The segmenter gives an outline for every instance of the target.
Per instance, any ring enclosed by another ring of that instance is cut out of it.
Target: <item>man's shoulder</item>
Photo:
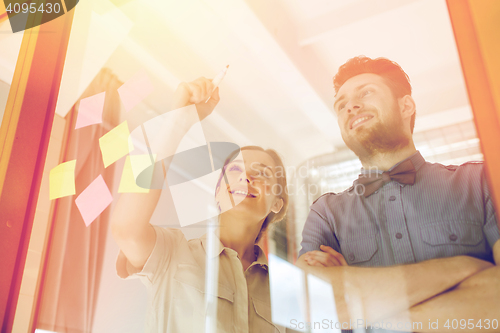
[[[320,204],[323,202],[324,202],[328,201],[329,197],[337,195],[335,192],[328,192],[321,195],[315,200],[313,201],[313,205]]]
[[[446,165],[438,163],[426,163],[432,168],[437,168],[445,170],[454,172],[456,171],[460,171],[481,172],[484,166],[484,162],[482,161],[469,161],[464,163],[457,165],[459,164]]]
[[[337,201],[344,197],[343,195],[350,192],[354,189],[354,185],[341,192],[336,193],[334,192],[329,192],[325,193],[317,198],[318,199],[314,200],[313,205],[317,204],[328,203]]]

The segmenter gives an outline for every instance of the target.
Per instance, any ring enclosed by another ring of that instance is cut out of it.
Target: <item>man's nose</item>
[[[360,101],[356,99],[350,99],[346,105],[346,108],[348,113],[355,112],[359,111],[359,110],[361,107],[362,106]]]

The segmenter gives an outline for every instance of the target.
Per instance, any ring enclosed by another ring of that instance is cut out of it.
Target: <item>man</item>
[[[465,320],[470,331],[478,331],[478,320],[491,322],[500,312],[498,298],[500,294],[500,237],[492,201],[488,190],[482,163],[469,163],[459,166],[446,166],[426,162],[415,148],[412,137],[415,120],[415,106],[408,77],[398,64],[384,58],[371,59],[363,56],[351,59],[341,67],[334,79],[336,98],[334,107],[344,142],[359,158],[363,166],[360,177],[349,189],[339,194],[327,193],[314,202],[304,228],[298,265],[308,271],[328,279],[342,296],[351,295],[345,305],[345,297],[336,297],[340,318],[398,321],[406,319],[423,323],[422,328],[405,329],[412,331],[446,331],[452,328],[452,319]],[[357,311],[353,296],[358,297],[362,310]],[[384,267],[360,269],[346,266]],[[429,319],[433,322],[439,321],[439,327],[430,324]],[[487,265],[477,269],[472,266],[482,264]],[[457,263],[468,258],[473,261]],[[392,329],[405,330],[393,325]],[[324,267],[341,266],[334,269]]]

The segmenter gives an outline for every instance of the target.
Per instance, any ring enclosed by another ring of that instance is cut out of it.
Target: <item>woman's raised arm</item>
[[[150,221],[152,215],[160,198],[161,190],[157,189],[150,189],[149,193],[122,193],[116,205],[111,218],[111,225],[112,235],[129,262],[136,269],[141,269],[150,255],[155,245],[156,235]],[[159,153],[163,156],[170,156],[174,154],[182,139],[193,124],[209,115],[213,110],[219,101],[218,88],[214,90],[212,82],[208,79],[202,77],[194,81],[180,84],[174,94],[172,108],[174,110],[192,105],[174,114],[171,122],[164,134],[165,144]],[[170,165],[165,165],[166,172]],[[209,96],[213,97],[205,103]],[[193,111],[195,107],[198,117]]]

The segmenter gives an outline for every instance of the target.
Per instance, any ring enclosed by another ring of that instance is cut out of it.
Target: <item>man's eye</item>
[[[341,104],[340,106],[339,104],[338,111],[339,111],[343,110],[345,106],[345,104]]]
[[[365,90],[362,94],[363,97],[368,95],[373,91],[369,90]]]

